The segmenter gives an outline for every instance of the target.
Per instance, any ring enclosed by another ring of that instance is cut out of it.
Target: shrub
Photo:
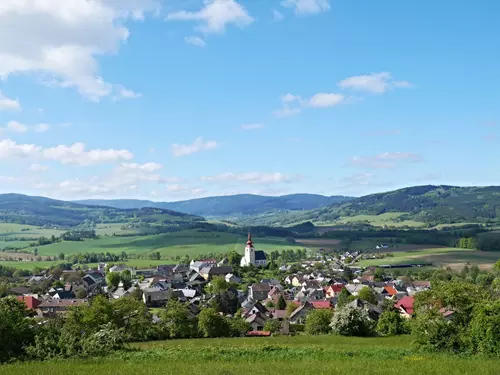
[[[482,354],[495,355],[500,355],[500,301],[496,301],[494,302],[482,304],[477,306],[473,313],[473,317],[470,324],[469,333],[469,344],[471,351]]]
[[[393,311],[387,311],[382,313],[377,323],[376,330],[378,334],[387,336],[405,334],[409,333],[409,325],[408,321],[399,314],[399,312]]]
[[[320,309],[318,310],[314,310],[310,312],[306,319],[305,330],[308,334],[315,335],[324,334],[329,333],[331,329],[330,324],[332,319],[333,313],[331,309]]]
[[[333,333],[344,336],[358,336],[362,337],[374,335],[374,323],[370,320],[366,311],[353,308],[354,307],[346,306],[340,308],[334,313],[331,325]]]

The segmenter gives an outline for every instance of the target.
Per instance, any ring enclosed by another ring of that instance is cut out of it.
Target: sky
[[[136,198],[165,201],[242,193],[273,195],[309,193],[358,196],[414,185],[500,185],[500,2],[496,0],[431,1],[373,0],[1,0],[0,5],[0,193],[10,192],[66,199],[103,198]]]

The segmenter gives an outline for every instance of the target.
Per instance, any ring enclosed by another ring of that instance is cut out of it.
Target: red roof
[[[247,336],[260,336],[267,337],[271,336],[271,332],[269,331],[249,331],[247,334]]]
[[[329,309],[332,307],[329,301],[313,301],[309,303],[313,306],[314,309]]]
[[[414,305],[414,297],[406,296],[405,296],[394,305],[394,307],[398,309],[403,308],[405,312],[409,314],[413,314],[414,310],[413,303]]]
[[[396,289],[392,286],[385,286],[384,289],[390,296],[393,296],[397,294],[398,293]]]
[[[25,304],[28,309],[36,309],[41,303],[41,301],[40,301],[34,297],[30,296],[18,296],[17,298],[19,302],[24,302]]]
[[[331,285],[332,290],[336,293],[340,293],[345,286],[343,285],[345,284],[340,284],[336,283],[336,284]]]

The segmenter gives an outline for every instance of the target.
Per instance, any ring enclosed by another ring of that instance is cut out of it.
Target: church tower
[[[249,232],[248,236],[247,245],[245,248],[245,257],[246,263],[247,265],[254,264],[255,264],[255,250],[253,246],[253,243],[251,238],[251,234]]]

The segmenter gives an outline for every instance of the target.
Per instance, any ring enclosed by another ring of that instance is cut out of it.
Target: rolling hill
[[[341,196],[334,196],[330,197],[312,194],[295,194],[275,197],[246,194],[214,197],[201,198],[175,202],[156,202],[145,200],[118,199],[114,200],[85,200],[77,201],[75,203],[114,207],[124,209],[133,208],[152,207],[172,210],[205,217],[237,219],[238,217],[258,215],[271,212],[282,211],[295,211],[310,210],[337,203],[348,201],[353,198]]]
[[[356,216],[377,216],[384,215],[391,217],[394,223],[411,220],[432,226],[440,224],[469,223],[495,223],[500,222],[500,187],[495,186],[483,187],[472,187],[438,186],[427,185],[423,186],[410,187],[388,192],[370,195],[312,210],[298,213],[288,212],[245,221],[245,224],[276,225],[287,225],[304,221],[327,223],[345,222]]]
[[[203,218],[196,216],[165,209],[155,208],[127,209],[123,209],[93,205],[85,205],[41,197],[29,196],[18,194],[0,194],[0,222],[25,224],[32,225],[75,226],[80,224],[86,220],[90,220],[99,223],[116,223],[127,222],[140,219],[142,222],[169,223],[196,221],[204,220]]]

